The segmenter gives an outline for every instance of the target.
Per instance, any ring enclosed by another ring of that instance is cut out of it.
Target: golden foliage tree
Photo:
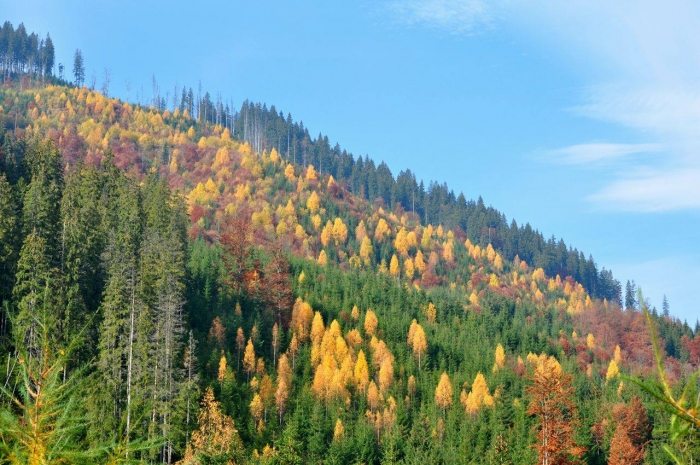
[[[249,337],[245,350],[243,362],[244,370],[246,373],[249,381],[251,374],[255,371],[256,365],[256,359],[255,352],[252,341]]]
[[[466,413],[471,414],[475,414],[480,410],[481,406],[488,407],[494,407],[494,400],[490,392],[484,376],[481,372],[478,372],[471,387],[471,391],[467,394],[463,389],[460,396],[460,401],[464,408]]]
[[[442,410],[443,416],[445,415],[447,408],[451,407],[452,404],[453,390],[449,377],[446,372],[443,372],[441,376],[438,384],[435,391],[435,401],[438,407]]]
[[[336,246],[344,244],[346,242],[348,233],[348,229],[347,227],[340,218],[336,217],[333,224],[332,231],[332,236],[335,242]]]
[[[394,254],[391,259],[390,264],[389,271],[391,275],[398,278],[398,277],[400,273],[400,268],[398,259],[396,255]]]
[[[358,391],[364,393],[366,388],[369,383],[369,370],[365,355],[363,350],[361,349],[358,354],[356,363],[353,371],[355,385]]]
[[[373,247],[370,239],[366,235],[362,240],[360,248],[360,256],[365,266],[369,266],[371,264],[371,260],[373,253]]]
[[[413,350],[414,355],[418,357],[419,371],[421,368],[421,360],[427,349],[427,341],[425,333],[421,325],[420,324],[416,324],[412,339],[410,344]]]
[[[215,400],[213,391],[211,387],[207,387],[201,406],[200,411],[197,416],[198,422],[198,429],[192,432],[191,439],[182,461],[177,462],[181,465],[197,465],[203,463],[232,463],[242,451],[242,445],[232,418],[222,413],[219,402]]]
[[[335,425],[333,439],[334,442],[339,442],[343,440],[345,436],[345,432],[343,424],[340,418],[338,418]]]
[[[365,316],[364,325],[364,330],[366,335],[371,336],[375,334],[378,324],[378,320],[375,313],[369,308]]]
[[[309,197],[306,204],[307,207],[311,213],[315,213],[319,208],[320,204],[320,200],[316,191],[313,191]]]
[[[493,369],[494,373],[498,371],[505,366],[505,362],[506,358],[503,346],[499,343],[496,348],[495,353],[495,361]]]

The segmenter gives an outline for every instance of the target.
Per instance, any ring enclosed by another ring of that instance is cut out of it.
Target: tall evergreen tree
[[[77,87],[82,87],[85,79],[85,70],[83,57],[81,49],[76,49],[74,56],[73,67],[74,82]]]
[[[634,280],[628,280],[626,284],[625,291],[625,308],[630,309],[636,309],[637,305],[636,294],[636,286]]]

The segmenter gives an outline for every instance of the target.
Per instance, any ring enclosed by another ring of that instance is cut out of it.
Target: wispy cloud
[[[671,169],[667,170],[639,170],[643,173],[636,174],[627,179],[623,178],[615,180],[598,192],[589,196],[589,200],[606,209],[640,212],[658,212],[687,209],[700,209],[700,169]]]
[[[578,116],[613,124],[637,134],[636,138],[645,143],[578,143],[546,153],[548,162],[606,168],[609,179],[612,161],[625,160],[624,169],[613,173],[609,184],[587,198],[609,210],[655,212],[683,209],[700,209],[700,73],[700,37],[697,33],[697,25],[700,21],[700,3],[693,0],[672,0],[665,2],[650,0],[572,0],[568,1],[536,0],[525,2],[514,0],[392,0],[387,4],[389,13],[398,24],[427,27],[455,34],[469,35],[484,29],[517,29],[545,41],[547,47],[561,50],[563,57],[580,56],[597,68],[600,79],[583,89],[581,103],[571,110]]]
[[[643,144],[598,143],[586,143],[584,144],[577,144],[546,152],[547,159],[557,163],[571,165],[580,165],[589,164],[600,165],[632,155],[659,152],[663,147],[659,144],[653,144],[649,143]]]
[[[492,24],[494,19],[492,6],[482,0],[408,0],[404,1],[392,1],[387,4],[387,8],[396,23],[412,26],[420,26],[432,28],[455,34],[467,34],[474,33],[478,28]]]

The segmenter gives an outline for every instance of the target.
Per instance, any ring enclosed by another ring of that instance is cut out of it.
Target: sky
[[[43,34],[49,32],[70,79],[74,50],[82,49],[88,81],[100,88],[109,69],[111,96],[149,102],[154,77],[164,93],[200,84],[214,96],[218,93],[238,106],[246,99],[267,103],[303,122],[313,136],[321,132],[350,152],[386,162],[395,175],[408,167],[427,183],[435,179],[475,200],[478,196],[521,224],[526,223],[593,256],[600,268],[609,268],[622,283],[633,279],[657,308],[666,294],[672,314],[694,325],[700,314],[693,288],[700,280],[700,149],[700,3],[691,1],[601,0],[402,0],[312,2],[307,0],[242,2],[237,0],[191,2],[167,1],[23,1],[4,5],[5,19]]]

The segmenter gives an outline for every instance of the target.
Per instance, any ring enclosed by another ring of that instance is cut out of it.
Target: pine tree
[[[31,180],[24,194],[23,211],[23,231],[25,236],[33,232],[44,239],[46,243],[49,265],[55,267],[59,265],[59,242],[61,227],[60,207],[64,182],[61,166],[61,157],[53,142],[31,144],[26,156],[27,162],[31,176]]]
[[[630,283],[629,279],[626,284],[625,291],[625,309],[637,309],[636,290],[636,285],[633,279]]]
[[[125,179],[120,179],[113,199],[114,220],[103,258],[106,280],[103,301],[101,307],[102,321],[100,329],[98,366],[101,379],[100,399],[98,407],[102,420],[99,426],[91,431],[101,440],[114,434],[128,443],[132,433],[132,411],[146,407],[148,396],[141,388],[150,385],[144,380],[148,372],[145,365],[148,361],[148,314],[139,292],[140,280],[138,258],[141,230],[140,198],[137,187]]]
[[[83,85],[85,78],[85,70],[83,57],[81,49],[76,49],[74,56],[73,67],[74,83],[79,89]]]
[[[32,231],[25,239],[17,265],[16,282],[13,291],[13,297],[16,307],[16,315],[13,319],[13,332],[15,336],[15,346],[25,348],[30,358],[35,359],[40,357],[39,333],[36,325],[40,311],[47,307],[59,309],[61,304],[60,293],[61,285],[53,279],[58,277],[58,271],[49,267],[50,260],[47,253],[46,240]],[[57,316],[55,311],[46,314],[44,325],[45,337],[56,337],[57,323]]]

